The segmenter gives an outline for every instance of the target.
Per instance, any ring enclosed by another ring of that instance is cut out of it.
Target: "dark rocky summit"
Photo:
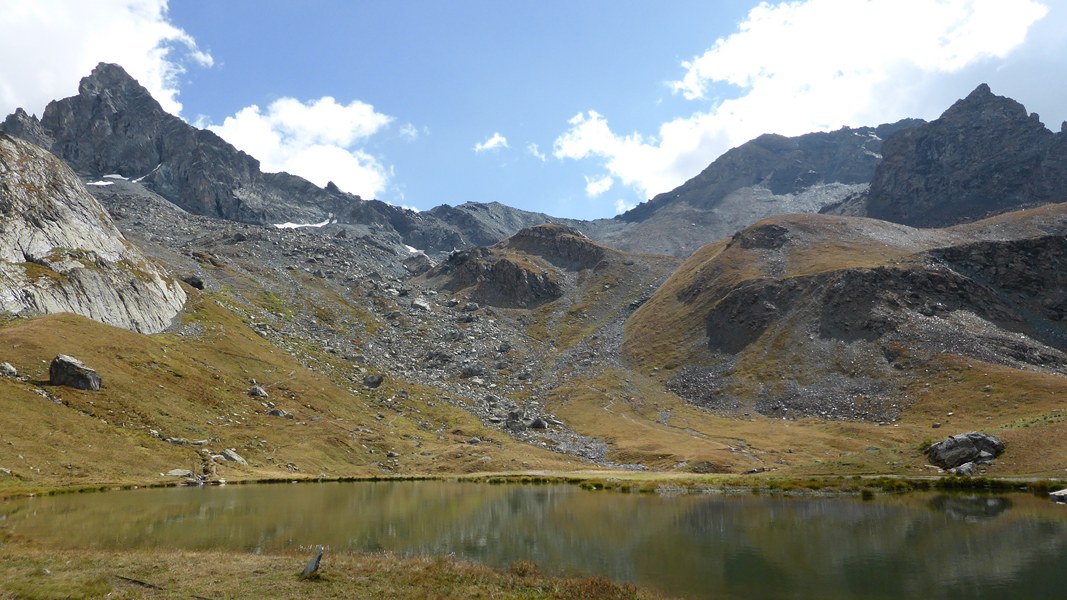
[[[904,130],[888,139],[881,150],[884,158],[874,174],[866,202],[867,216],[922,227],[939,227],[979,218],[998,212],[1063,200],[1067,189],[1067,129],[1055,134],[1046,128],[1034,112],[1028,115],[1023,105],[1009,98],[994,95],[987,85],[982,84],[964,99],[958,101],[936,120],[924,125]]]

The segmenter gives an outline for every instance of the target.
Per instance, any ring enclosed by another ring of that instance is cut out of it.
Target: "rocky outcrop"
[[[543,224],[525,228],[501,243],[489,248],[479,248],[453,253],[438,266],[426,273],[425,278],[438,288],[452,292],[468,290],[472,300],[493,306],[509,308],[533,308],[563,296],[566,273],[596,268],[602,264],[612,251],[595,243],[575,228],[557,224]]]
[[[97,391],[101,388],[102,380],[98,373],[85,365],[79,360],[70,356],[61,354],[56,356],[50,364],[49,373],[49,381],[50,385],[65,386],[84,390]]]
[[[1027,114],[1023,105],[1009,98],[994,95],[987,84],[982,84],[964,99],[958,101],[936,120],[921,126],[904,130],[885,141],[882,151],[884,158],[872,178],[867,200],[867,216],[920,227],[938,227],[980,218],[992,213],[1062,200],[1067,188],[1067,131],[1054,134],[1041,123],[1037,114]]]
[[[995,458],[1004,452],[1005,446],[997,437],[988,434],[977,432],[970,432],[952,436],[929,446],[924,451],[931,463],[946,470],[958,468],[971,463],[987,465]]]
[[[146,333],[159,332],[169,326],[184,304],[185,295],[180,286],[147,260],[142,254],[126,242],[105,211],[87,191],[76,175],[60,160],[37,146],[0,133],[0,311],[27,314],[72,312],[109,324]]]
[[[472,300],[493,306],[509,308],[531,308],[559,298],[563,293],[560,274],[548,265],[540,265],[516,255],[506,255],[487,248],[477,248],[451,254],[448,259],[426,274],[427,279],[438,282],[440,289],[453,292],[468,289]]]
[[[607,250],[593,241],[576,228],[557,224],[544,224],[522,229],[503,243],[504,247],[540,257],[560,268],[571,270],[580,270],[594,267],[607,255]]]

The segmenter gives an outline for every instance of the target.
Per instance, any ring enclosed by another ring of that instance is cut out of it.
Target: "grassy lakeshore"
[[[425,558],[400,558],[385,554],[325,554],[318,574],[306,579],[299,576],[312,552],[261,555],[241,553],[165,551],[118,552],[40,548],[26,541],[8,541],[0,545],[0,598],[52,599],[57,598],[379,598],[643,599],[662,598],[657,593],[627,584],[617,584],[602,578],[565,578],[544,576],[533,563],[519,561],[506,570],[494,570],[484,566],[445,557]]]

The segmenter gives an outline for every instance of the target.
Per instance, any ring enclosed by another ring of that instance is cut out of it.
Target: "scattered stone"
[[[221,455],[224,459],[233,462],[243,465],[248,465],[247,461],[237,453],[234,448],[224,449]]]
[[[194,474],[191,470],[185,469],[174,469],[162,475],[169,477],[192,478]]]
[[[6,468],[0,468],[0,473],[9,476],[11,475],[11,470]]]
[[[18,377],[18,371],[14,366],[7,362],[0,362],[0,376],[13,377]]]
[[[400,456],[397,452],[391,450],[389,451],[388,451],[386,456],[389,458],[396,458]]]
[[[959,476],[971,477],[978,474],[978,465],[974,462],[967,462],[954,468],[948,469],[948,473]]]
[[[548,423],[542,418],[536,417],[527,425],[531,429],[543,430],[548,428]]]
[[[301,577],[306,579],[315,576],[320,567],[320,563],[324,552],[324,547],[320,545],[317,549],[315,556],[310,559],[302,573]]]
[[[994,457],[999,456],[1004,450],[1004,445],[999,439],[992,435],[976,432],[970,432],[953,436],[929,446],[924,452],[933,464],[947,470],[962,466],[966,463],[982,460],[990,460]],[[985,452],[988,456],[981,454]]]
[[[52,360],[49,371],[49,384],[65,386],[84,390],[99,391],[102,381],[98,373],[85,365],[79,360],[71,356],[60,354]]]
[[[203,290],[205,286],[202,278],[194,274],[190,274],[182,277],[182,281],[186,283],[192,287],[198,290]]]
[[[943,425],[939,422],[935,422],[932,424],[932,428],[937,429],[941,427]]]
[[[250,388],[248,392],[250,396],[258,398],[268,398],[269,396],[268,392],[261,386],[257,384],[253,384]]]
[[[416,308],[425,312],[429,312],[433,310],[429,302],[422,298],[417,298],[412,300],[410,304],[412,308]]]
[[[384,381],[384,375],[378,374],[372,374],[364,377],[363,380],[363,385],[369,388],[374,389],[379,387]]]
[[[268,412],[268,415],[273,416],[291,419],[295,418],[293,415],[280,408],[274,408]]]

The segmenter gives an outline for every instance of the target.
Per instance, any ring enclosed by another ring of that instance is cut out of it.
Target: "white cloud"
[[[72,2],[68,0],[5,0],[0,11],[0,56],[6,57],[3,76],[0,80],[0,115],[7,115],[19,106],[39,116],[48,101],[76,94],[78,83],[98,62],[113,62],[121,65],[153,95],[168,112],[179,115],[178,84],[187,64],[209,67],[213,64],[212,55],[198,48],[194,39],[186,32],[170,23],[167,16],[167,0],[94,0],[90,2]]]
[[[393,118],[375,111],[374,106],[358,101],[342,105],[329,96],[305,103],[291,98],[281,98],[271,103],[265,111],[254,105],[242,109],[219,125],[207,127],[235,146],[260,160],[262,168],[267,172],[284,171],[301,176],[321,186],[332,180],[340,189],[368,198],[377,197],[388,184],[389,170],[358,145],[390,123]]]
[[[614,204],[616,214],[622,214],[634,208],[636,205],[628,203],[622,199],[617,199]]]
[[[1004,59],[1025,40],[1031,26],[1049,13],[1046,7],[1032,0],[810,0],[799,2],[757,5],[732,35],[718,39],[706,53],[682,64],[686,74],[670,86],[689,99],[701,101],[705,108],[662,124],[655,136],[613,133],[604,117],[592,110],[571,119],[570,128],[556,139],[553,154],[559,158],[599,158],[609,173],[647,198],[674,188],[699,171],[726,150],[767,132],[792,135],[853,125],[872,125],[909,116],[937,117],[906,112],[918,105],[911,99],[930,90],[937,75],[951,74],[989,59]]]
[[[508,148],[508,144],[507,139],[498,132],[494,132],[486,141],[479,143],[474,146],[474,151],[477,153],[504,148],[504,149]]]
[[[596,198],[607,192],[614,184],[614,178],[610,175],[605,175],[598,178],[591,178],[585,175],[586,186],[585,190],[586,194],[589,198]]]
[[[530,155],[536,158],[542,162],[545,162],[547,159],[546,155],[541,151],[538,144],[532,142],[527,144],[527,150]]]
[[[420,133],[417,127],[411,123],[406,123],[400,127],[399,132],[400,136],[406,140],[413,141],[419,138]]]

